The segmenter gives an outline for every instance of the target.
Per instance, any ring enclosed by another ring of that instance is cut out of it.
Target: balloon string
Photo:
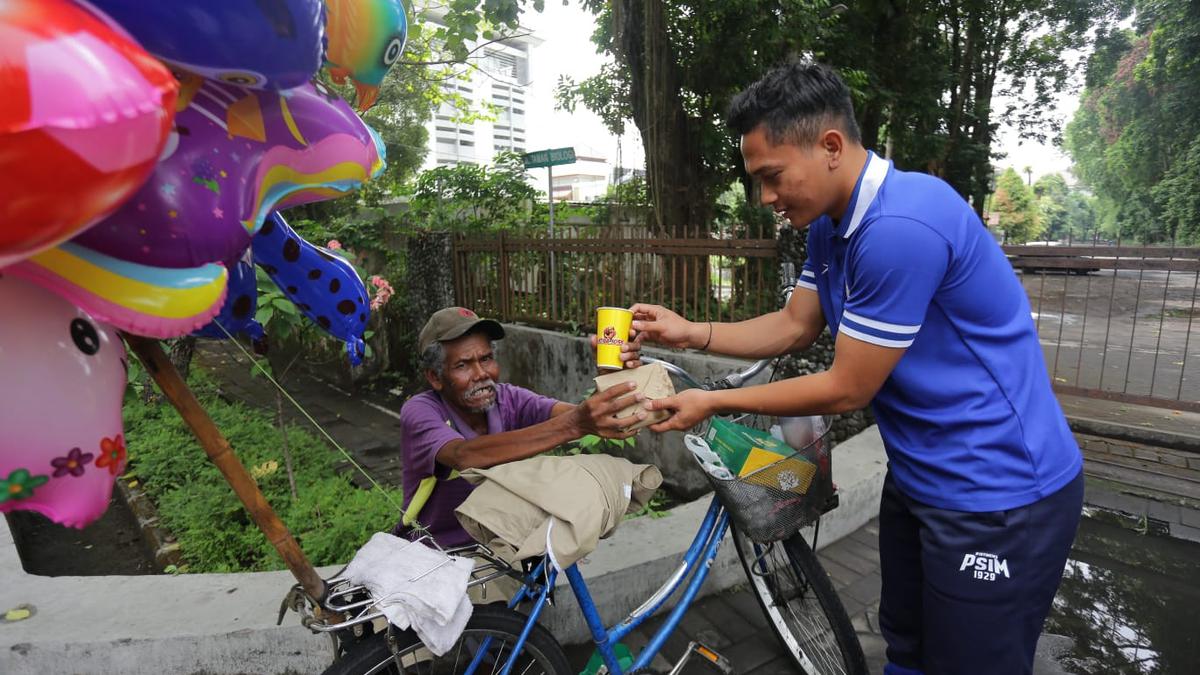
[[[374,489],[380,492],[388,501],[398,514],[404,510],[381,485],[376,479],[372,476],[353,458],[349,452],[345,449],[309,414],[307,410],[280,385],[266,368],[218,321],[212,321],[229,339],[279,391],[320,433],[358,472],[370,482]]]

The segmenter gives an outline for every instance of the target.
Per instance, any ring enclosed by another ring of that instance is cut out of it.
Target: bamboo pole
[[[325,584],[290,533],[266,500],[254,480],[233,452],[229,443],[197,400],[156,340],[124,333],[124,339],[154,379],[163,393],[188,425],[210,459],[222,473],[257,525],[281,556],[287,566],[309,597],[319,601],[325,597]]]

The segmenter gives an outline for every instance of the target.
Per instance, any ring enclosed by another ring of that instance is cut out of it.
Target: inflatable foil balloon
[[[60,524],[80,528],[97,519],[107,508],[115,476],[124,470],[126,459],[121,409],[126,381],[125,349],[115,331],[47,290],[5,274],[0,277],[0,312],[6,319],[0,322],[0,368],[7,384],[0,392],[0,512],[27,510],[39,512]]]
[[[192,268],[157,268],[119,260],[68,242],[2,270],[4,275],[26,279],[58,294],[93,317],[123,331],[161,339],[184,335],[207,323],[220,310],[226,289],[226,270],[221,264],[208,264]],[[9,321],[13,315],[6,315],[4,321]]]
[[[348,356],[353,365],[360,365],[365,350],[364,333],[370,312],[368,292],[352,264],[327,249],[310,244],[289,227],[278,213],[271,215],[255,237],[252,250],[255,263],[265,271],[287,297],[294,303],[304,316],[333,336],[346,342]]]
[[[308,84],[283,92],[244,89],[197,78],[185,78],[181,84],[181,109],[162,160],[148,182],[119,211],[75,240],[108,256],[156,267],[191,267],[210,262],[231,262],[240,257],[270,211],[335,198],[355,189],[384,170],[384,144],[338,96],[319,84]]]
[[[326,0],[328,47],[325,56],[330,76],[337,84],[343,84],[348,76],[352,80],[356,89],[357,107],[360,112],[365,112],[373,106],[387,72],[398,60],[403,51],[407,36],[407,23],[405,9],[399,0]]]
[[[255,318],[257,307],[257,280],[249,249],[229,270],[229,276],[225,301],[218,315],[208,324],[196,331],[194,335],[207,338],[222,339],[242,334],[257,342],[264,337],[264,328]]]
[[[132,34],[147,50],[173,66],[224,83],[253,88],[287,89],[308,82],[320,67],[323,42],[324,9],[321,0],[178,0],[157,1],[136,0],[90,0],[91,4],[100,9]]]
[[[142,185],[154,167],[171,127],[178,85],[168,70],[129,38],[89,12],[64,0],[7,0],[0,3],[0,183],[0,268],[60,242],[114,211]]]

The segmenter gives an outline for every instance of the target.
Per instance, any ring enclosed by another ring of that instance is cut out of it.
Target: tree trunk
[[[632,115],[643,139],[647,168],[647,183],[657,233],[672,238],[699,238],[708,236],[711,216],[709,188],[703,175],[699,144],[698,121],[689,116],[680,97],[680,73],[668,32],[664,2],[660,0],[614,0],[613,7],[618,57],[629,67]],[[710,293],[707,266],[694,259],[673,259],[671,278],[666,282],[675,300],[674,309],[686,312],[694,317],[702,313],[706,315]]]

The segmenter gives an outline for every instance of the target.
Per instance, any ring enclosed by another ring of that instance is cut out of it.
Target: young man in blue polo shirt
[[[827,325],[835,339],[835,358],[828,371],[755,387],[715,392],[692,390],[645,405],[676,413],[652,430],[688,429],[712,414],[742,412],[784,415],[834,414],[872,405],[889,459],[880,512],[880,551],[883,580],[879,622],[888,644],[888,675],[960,673],[1010,675],[1030,672],[1037,640],[1058,585],[1079,520],[1083,493],[1082,456],[1053,394],[1026,296],[1005,256],[966,202],[943,181],[927,175],[901,171],[862,146],[847,87],[834,71],[824,66],[793,61],[772,71],[733,100],[728,123],[739,133],[746,170],[761,184],[762,201],[808,232],[809,257],[786,309],[739,323],[693,323],[657,305],[634,305],[634,328],[650,341],[752,358],[768,357],[807,348]]]

